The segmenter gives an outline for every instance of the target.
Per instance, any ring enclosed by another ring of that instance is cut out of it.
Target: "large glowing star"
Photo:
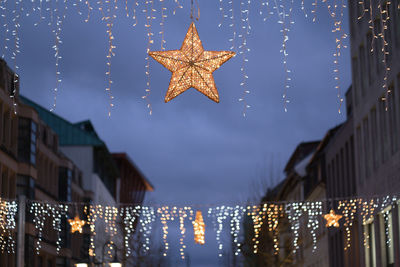
[[[339,220],[344,216],[336,214],[335,213],[331,208],[330,213],[324,215],[324,219],[327,221],[326,226],[327,227],[331,227],[331,226],[335,227],[339,227]]]
[[[212,100],[218,103],[219,101],[219,97],[212,73],[228,60],[236,54],[231,51],[204,51],[202,44],[194,23],[192,22],[186,35],[180,50],[158,51],[149,52],[150,56],[160,63],[166,68],[172,72],[172,76],[170,82],[168,90],[165,97],[165,102],[169,101],[190,88],[194,88],[208,97]]]
[[[68,219],[69,224],[70,222],[71,228],[71,233],[73,233],[77,232],[82,233],[82,228],[85,224],[86,222],[83,220],[79,220],[81,219],[77,216],[73,219]]]

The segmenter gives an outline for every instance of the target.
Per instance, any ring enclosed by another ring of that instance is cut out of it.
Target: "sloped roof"
[[[150,182],[144,175],[133,161],[129,156],[129,155],[124,152],[120,152],[118,153],[112,153],[113,158],[115,159],[119,159],[125,161],[130,167],[130,168],[138,174],[142,180],[145,186],[147,192],[148,191],[154,191],[154,187]]]
[[[321,141],[312,141],[310,142],[303,142],[298,145],[293,153],[285,167],[284,171],[285,171],[287,175],[293,169],[296,164],[302,160],[311,153],[313,153],[318,146],[320,142]]]
[[[73,124],[63,118],[48,110],[24,96],[20,95],[19,98],[22,102],[28,105],[33,107],[38,113],[41,119],[50,127],[56,132],[59,137],[59,144],[62,146],[82,145],[95,146],[102,146],[106,144],[100,139],[95,131],[93,126],[89,120],[84,121]]]

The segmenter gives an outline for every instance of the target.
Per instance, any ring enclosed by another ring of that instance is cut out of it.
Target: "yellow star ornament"
[[[70,222],[71,228],[71,233],[73,233],[77,232],[82,233],[82,228],[85,224],[86,222],[84,220],[80,220],[79,216],[75,216],[75,218],[73,219],[68,219],[69,224]]]
[[[165,97],[165,102],[169,101],[190,88],[194,88],[219,104],[219,97],[212,73],[228,60],[236,54],[231,51],[204,51],[202,44],[194,23],[192,22],[188,30],[180,50],[158,51],[149,52],[150,56],[160,63],[166,68],[172,72],[172,76],[170,82],[168,90]]]
[[[339,225],[339,220],[344,216],[336,214],[335,215],[335,211],[331,209],[330,212],[331,213],[326,214],[323,216],[326,221],[327,221],[326,226],[326,227],[330,227],[332,226],[338,228],[340,224]]]

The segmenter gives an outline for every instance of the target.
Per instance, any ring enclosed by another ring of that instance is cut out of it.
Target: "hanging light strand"
[[[4,20],[3,24],[4,32],[4,37],[2,54],[2,58],[5,59],[6,56],[9,49],[9,44],[8,44],[10,40],[8,34],[9,36],[9,30],[10,32],[7,16],[7,0],[2,0],[4,1],[0,1],[0,4],[1,16]]]
[[[176,5],[173,11],[173,15],[175,15],[178,8],[181,9],[183,8],[183,5],[180,4],[179,0],[174,0],[174,1]]]
[[[357,204],[356,200],[342,200],[344,201],[339,201],[339,204],[338,209],[341,210],[345,221],[343,225],[345,229],[346,235],[345,243],[344,246],[344,250],[348,250],[351,246],[351,228],[353,224],[353,222],[355,218],[355,214],[357,211]]]
[[[15,253],[15,249],[16,241],[13,239],[16,226],[16,217],[18,209],[16,201],[6,201],[0,198],[0,251],[3,253],[9,253],[7,254]]]
[[[307,11],[306,13],[305,7],[304,0],[301,0],[301,9],[303,12],[306,19],[308,16]]]
[[[347,34],[343,32],[343,27],[344,10],[346,7],[344,0],[341,0],[340,4],[337,4],[336,1],[332,5],[328,3],[328,0],[322,0],[322,2],[326,4],[329,14],[332,19],[333,23],[333,28],[332,32],[335,36],[335,51],[333,55],[334,57],[333,64],[334,62],[334,71],[333,69],[335,84],[335,88],[337,92],[338,106],[338,112],[341,113],[341,108],[344,100],[342,96],[340,84],[340,60],[342,48],[347,48],[343,41],[347,38]]]
[[[186,259],[185,258],[185,252],[186,246],[184,243],[185,235],[186,231],[185,224],[185,219],[188,218],[191,222],[193,219],[193,210],[189,207],[186,206],[182,208],[179,208],[179,215],[178,213],[179,219],[179,228],[181,235],[179,242],[181,247],[180,248],[180,255],[182,260]]]
[[[61,0],[64,6],[63,8],[63,12],[61,15],[60,13],[58,5],[59,1],[57,0],[56,1],[56,6],[54,10],[55,15],[56,19],[53,30],[52,31],[54,35],[55,39],[54,45],[53,45],[55,61],[55,86],[53,90],[53,104],[51,109],[49,110],[52,112],[56,109],[57,101],[57,95],[59,90],[59,86],[62,80],[61,81],[60,75],[61,75],[59,67],[59,63],[62,57],[61,58],[60,51],[60,45],[62,44],[61,35],[62,28],[62,24],[65,19],[66,15],[67,5],[66,0]]]
[[[94,8],[90,5],[90,1],[88,0],[86,0],[85,3],[87,7],[87,16],[85,20],[86,23],[89,22],[90,18],[91,12],[93,9]]]
[[[269,16],[273,14],[273,12],[271,12],[269,4],[269,0],[260,0],[260,6],[261,4],[259,14],[263,17],[263,21],[265,21],[267,20]],[[264,16],[264,13],[263,9],[264,9],[266,9],[265,14]]]
[[[241,30],[241,32],[238,37],[242,39],[242,43],[239,47],[239,53],[242,57],[242,63],[240,69],[242,73],[242,80],[240,85],[243,89],[242,97],[238,101],[243,103],[243,109],[242,113],[243,117],[246,117],[247,109],[251,107],[247,102],[247,96],[250,92],[247,85],[247,81],[249,77],[246,71],[248,59],[246,55],[251,50],[247,46],[247,37],[250,33],[251,28],[249,20],[249,16],[251,0],[247,0],[247,8],[245,5],[246,0],[241,0],[240,5]]]
[[[136,11],[139,6],[138,0],[135,0],[133,7],[133,14],[132,19],[134,20],[134,24],[131,26],[135,27],[136,26],[138,21],[137,18]]]
[[[311,21],[315,22],[316,21],[317,13],[318,4],[318,0],[316,0],[312,3],[313,9],[311,11],[312,16],[313,14],[313,20]]]
[[[382,45],[381,51],[376,51],[382,53],[382,62],[384,70],[384,75],[383,80],[382,87],[385,92],[385,97],[381,99],[386,102],[385,103],[385,109],[387,112],[389,105],[389,101],[388,101],[391,90],[388,85],[388,78],[390,70],[390,68],[388,64],[388,58],[389,54],[388,47],[389,45],[387,41],[385,31],[389,30],[388,29],[387,24],[390,19],[388,10],[391,3],[391,1],[387,1],[383,4],[379,1],[378,7],[380,19],[381,27],[381,32],[377,35],[380,37]]]
[[[113,44],[114,38],[112,30],[114,25],[114,21],[116,17],[116,11],[118,8],[117,4],[117,0],[105,0],[103,5],[103,0],[99,0],[100,5],[99,9],[102,15],[102,21],[106,22],[107,29],[106,33],[108,38],[108,53],[106,57],[106,72],[105,72],[107,79],[107,83],[106,90],[108,97],[108,116],[111,117],[111,110],[114,106],[113,102],[114,98],[113,93],[112,95],[111,87],[113,83],[111,73],[112,58],[115,54],[114,49],[117,47]]]
[[[230,10],[229,8],[230,16],[230,22],[229,27],[230,27],[232,32],[232,36],[229,40],[231,44],[230,50],[235,51],[236,30],[235,27],[235,20],[234,7],[233,0],[229,0]]]
[[[161,15],[160,28],[161,28],[159,33],[161,37],[161,50],[164,51],[165,51],[165,42],[166,44],[165,35],[164,29],[165,27],[165,19],[167,18],[167,14],[166,13],[167,9],[165,6],[165,0],[160,0],[161,6]]]
[[[224,21],[224,20],[227,16],[226,14],[225,16],[223,5],[223,0],[219,0],[219,10],[221,14],[221,19],[219,25],[218,23],[218,27],[221,27]]]
[[[282,25],[281,34],[282,32],[283,38],[280,52],[283,54],[283,61],[282,61],[284,69],[284,88],[282,97],[283,103],[284,111],[287,112],[287,106],[290,101],[287,96],[287,92],[290,87],[291,77],[290,78],[291,71],[288,67],[288,60],[287,43],[289,39],[288,35],[290,30],[290,26],[294,23],[291,19],[291,15],[293,8],[292,6],[294,1],[290,1],[289,9],[286,13],[286,7],[285,3],[281,1],[279,6],[277,0],[274,0],[275,4],[274,7],[279,18],[278,23]]]
[[[14,4],[13,15],[12,21],[14,25],[14,27],[12,31],[12,35],[14,39],[14,49],[12,53],[11,60],[13,60],[14,66],[13,82],[12,87],[12,91],[10,95],[10,97],[12,100],[14,114],[17,114],[17,101],[16,103],[17,87],[19,82],[19,78],[17,72],[19,71],[19,67],[17,64],[17,56],[20,52],[20,40],[19,35],[20,21],[21,13],[23,9],[23,4],[22,0],[15,0]]]
[[[366,12],[367,11],[369,11],[366,8],[364,0],[358,0],[357,6],[358,5],[360,6],[357,8],[361,8],[362,12],[358,18],[358,20],[360,20],[365,16]]]
[[[147,44],[146,51],[145,64],[146,86],[145,90],[145,94],[141,97],[146,100],[146,105],[149,111],[150,116],[152,113],[152,106],[149,97],[151,93],[150,76],[150,59],[149,54],[151,46],[154,42],[153,37],[152,26],[152,22],[155,17],[153,17],[153,12],[157,11],[154,8],[153,3],[154,5],[154,0],[146,0],[145,3],[145,10],[142,11],[145,12],[146,20],[145,28],[147,29]]]
[[[250,216],[253,222],[253,225],[254,235],[252,239],[253,245],[253,253],[256,254],[258,253],[259,237],[265,218],[268,204],[265,204],[261,207],[255,205],[251,207],[249,205],[247,208],[247,216]]]

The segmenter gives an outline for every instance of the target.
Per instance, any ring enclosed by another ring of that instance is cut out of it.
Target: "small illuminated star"
[[[165,102],[169,101],[190,88],[194,88],[208,97],[212,100],[218,103],[219,101],[219,97],[212,73],[228,60],[236,54],[231,51],[204,51],[202,44],[194,23],[192,22],[188,30],[180,50],[160,51],[149,52],[150,56],[160,63],[166,68],[172,72],[172,76],[170,82],[168,90],[165,97]]]
[[[340,226],[339,221],[343,216],[338,214],[335,214],[335,212],[332,208],[329,213],[324,215],[324,219],[327,221],[326,226],[327,227],[332,227],[330,226],[338,227]]]
[[[71,228],[71,233],[74,233],[78,231],[80,233],[82,233],[82,228],[85,224],[86,222],[84,220],[80,220],[79,216],[75,216],[75,218],[73,219],[68,219],[69,224],[70,222]]]

